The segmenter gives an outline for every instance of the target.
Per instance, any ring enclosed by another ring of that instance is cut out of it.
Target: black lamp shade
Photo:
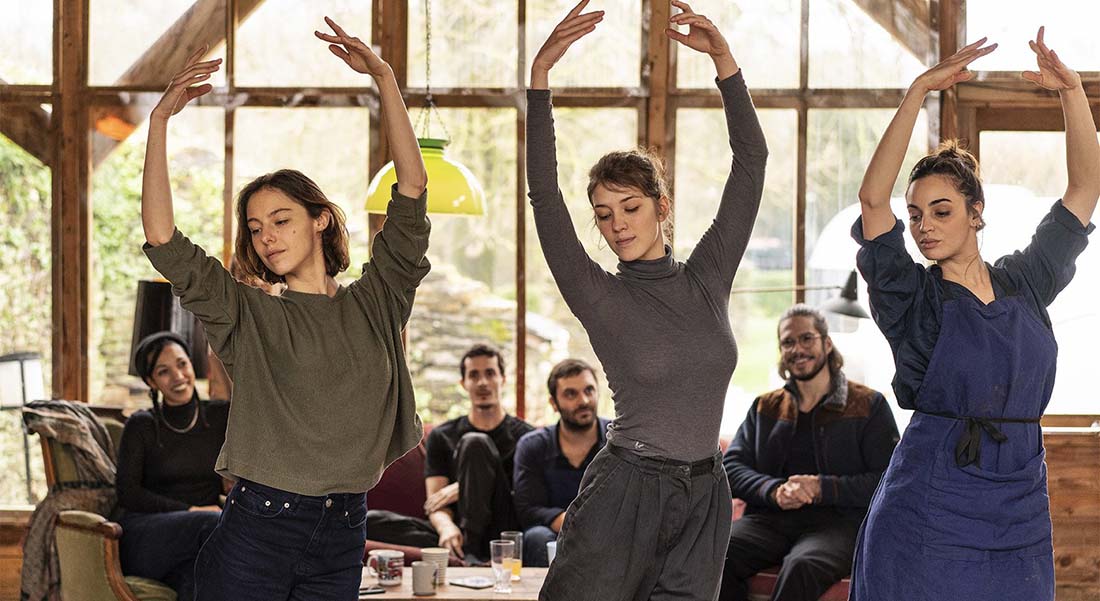
[[[138,285],[130,355],[129,375],[139,375],[132,360],[134,348],[145,336],[162,331],[171,331],[183,337],[189,344],[188,353],[196,378],[206,378],[208,370],[208,343],[201,323],[193,314],[182,307],[177,297],[171,293],[171,283],[160,281],[140,280]]]
[[[871,318],[857,301],[857,275],[855,270],[852,270],[838,297],[831,298],[822,304],[820,308],[825,311],[850,317],[866,319]]]

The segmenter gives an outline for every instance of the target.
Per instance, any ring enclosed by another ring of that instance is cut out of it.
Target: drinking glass
[[[515,554],[510,564],[512,574],[511,581],[519,581],[521,577],[523,546],[523,533],[519,531],[503,531],[501,534],[501,540],[512,540],[515,544]]]
[[[499,593],[511,593],[511,560],[513,560],[515,553],[515,542],[511,540],[495,540],[490,541],[491,563],[495,581],[494,592]]]

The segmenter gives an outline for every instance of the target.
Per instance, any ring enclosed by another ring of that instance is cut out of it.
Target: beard
[[[822,355],[814,364],[809,371],[801,375],[797,373],[788,365],[788,369],[793,379],[799,381],[809,381],[816,377],[828,362],[828,356]]]
[[[577,412],[563,413],[560,414],[560,420],[563,427],[572,432],[581,432],[592,428],[597,421],[593,410],[592,416],[589,422],[585,423],[575,418]]]

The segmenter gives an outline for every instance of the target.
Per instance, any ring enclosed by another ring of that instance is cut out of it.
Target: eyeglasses
[[[779,345],[782,351],[789,351],[794,349],[796,344],[803,348],[811,348],[815,341],[821,338],[820,334],[806,333],[797,337],[797,339],[791,338],[786,338],[780,341]]]

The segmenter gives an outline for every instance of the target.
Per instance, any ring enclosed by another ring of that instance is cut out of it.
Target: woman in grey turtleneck
[[[670,39],[713,58],[725,111],[733,162],[715,220],[686,262],[675,261],[660,229],[671,208],[659,161],[641,150],[608,153],[591,169],[588,195],[601,234],[620,259],[616,274],[605,271],[587,255],[577,237],[557,181],[556,153],[548,73],[574,42],[595,29],[604,12],[582,13],[589,0],[583,0],[558,24],[533,61],[528,99],[527,172],[537,231],[547,261],[565,301],[584,326],[608,376],[617,416],[609,428],[608,444],[593,461],[582,480],[580,493],[567,511],[556,555],[539,599],[713,599],[717,594],[730,525],[730,493],[718,451],[718,436],[726,390],[738,356],[727,313],[730,288],[751,233],[761,197],[767,152],[765,140],[738,66],[724,37],[706,17],[694,13],[686,3],[672,0],[681,11],[670,19],[671,26],[689,26],[688,34],[667,29]]]

